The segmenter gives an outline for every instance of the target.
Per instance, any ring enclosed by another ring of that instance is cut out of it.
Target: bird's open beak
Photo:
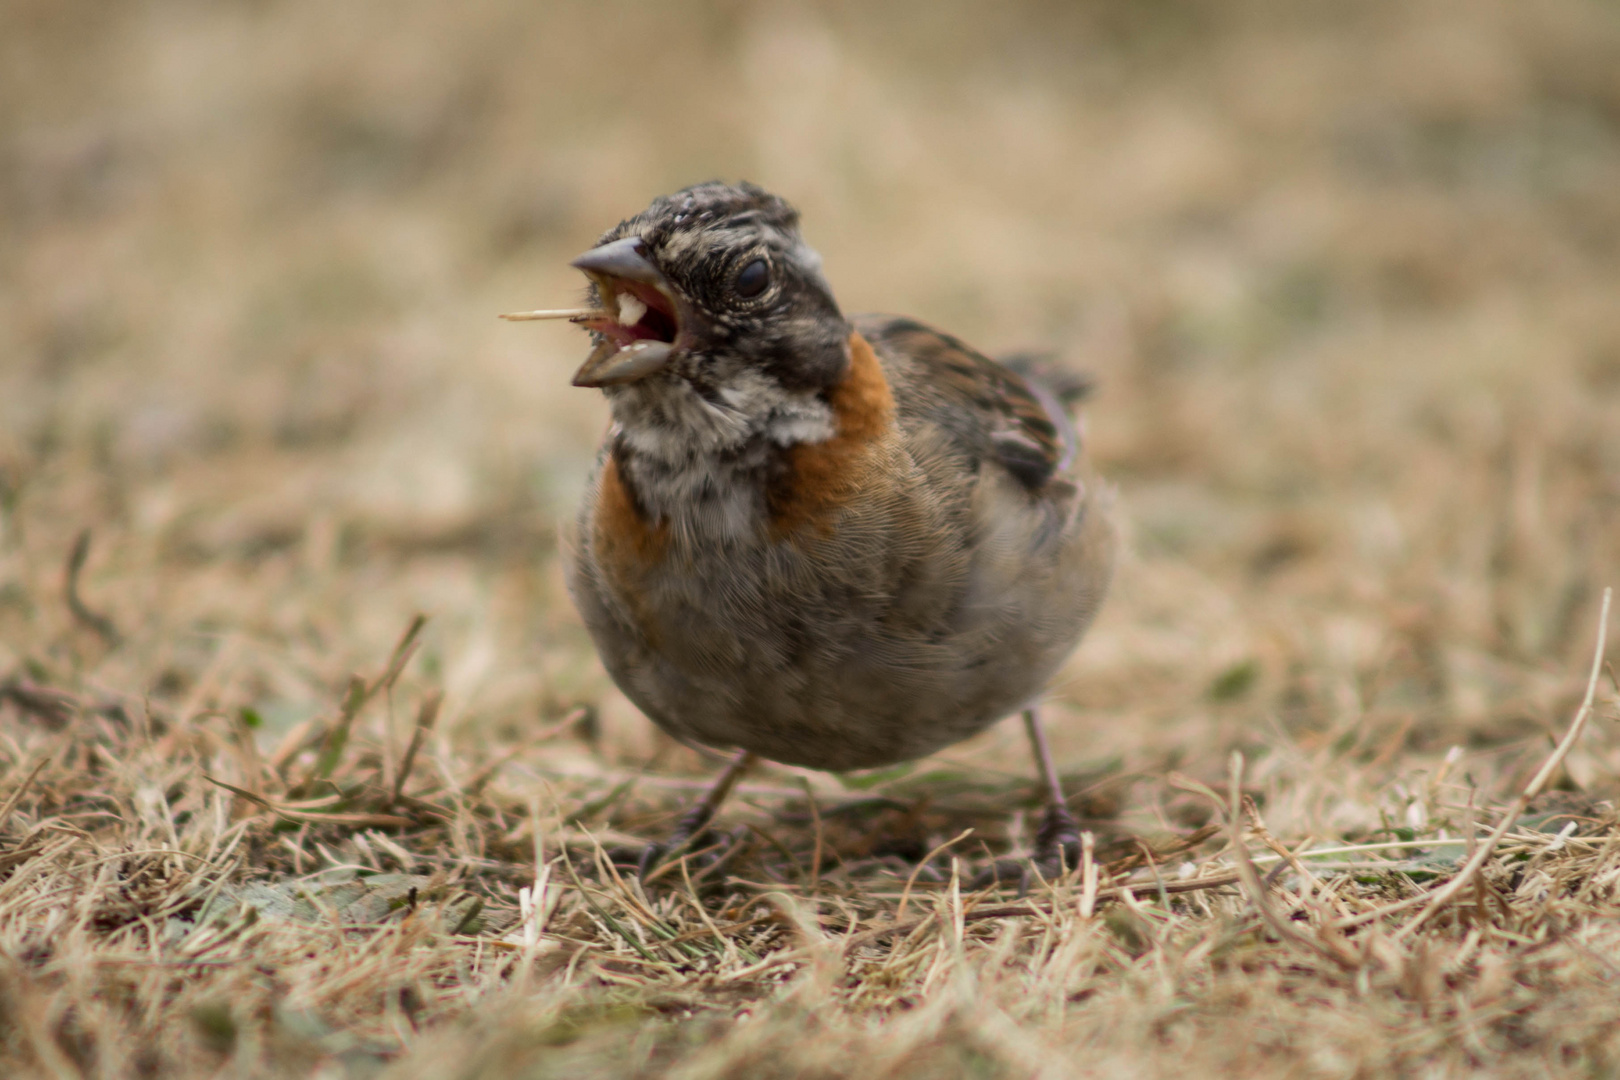
[[[587,274],[597,286],[604,309],[574,320],[604,337],[572,379],[575,386],[596,387],[633,382],[662,370],[673,355],[681,325],[678,313],[680,305],[667,279],[645,255],[645,246],[639,237],[630,236],[593,248],[570,263]]]

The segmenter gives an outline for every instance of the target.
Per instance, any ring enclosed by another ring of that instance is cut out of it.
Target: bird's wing
[[[890,316],[860,316],[853,320],[856,330],[916,385],[917,393],[909,396],[922,416],[946,429],[976,457],[990,457],[1031,490],[1042,489],[1054,475],[1068,470],[1079,447],[1073,423],[1055,395],[1036,378],[1028,378],[994,361],[954,337],[907,318]]]

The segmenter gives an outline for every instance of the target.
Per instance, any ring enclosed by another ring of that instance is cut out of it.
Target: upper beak
[[[637,236],[628,236],[593,249],[572,260],[570,265],[595,277],[610,276],[644,283],[667,290],[667,283],[661,272],[644,256],[642,239]]]
[[[618,318],[621,289],[614,282],[635,282],[654,287],[678,307],[667,279],[645,255],[641,237],[628,236],[597,247],[572,260],[571,265],[589,275],[596,283],[604,305],[612,318]],[[674,351],[673,342],[641,340],[621,346],[609,338],[602,341],[576,373],[572,381],[575,386],[597,387],[640,380],[663,369]]]

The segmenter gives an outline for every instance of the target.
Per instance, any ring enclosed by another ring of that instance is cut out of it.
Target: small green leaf
[[[212,1051],[219,1054],[229,1054],[237,1046],[238,1028],[228,1004],[222,1001],[213,1001],[195,1006],[191,1013],[192,1024],[201,1041]]]
[[[1250,692],[1260,676],[1260,665],[1255,659],[1247,659],[1229,667],[1214,678],[1209,686],[1208,695],[1211,700],[1218,702],[1227,702],[1237,700]]]
[[[853,773],[841,773],[835,774],[836,779],[846,790],[867,791],[887,782],[899,779],[907,775],[913,770],[915,763],[907,762],[895,766]]]

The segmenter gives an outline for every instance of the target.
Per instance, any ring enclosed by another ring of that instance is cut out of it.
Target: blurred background
[[[1085,421],[1098,464],[1117,489],[1128,550],[1107,612],[1054,691],[1059,751],[1071,767],[1152,778],[1171,767],[1218,776],[1233,745],[1262,757],[1277,827],[1356,828],[1401,809],[1382,765],[1433,760],[1454,742],[1485,750],[1540,745],[1581,687],[1601,586],[1620,583],[1620,7],[1598,0],[925,2],[858,3],[199,0],[12,0],[0,8],[0,676],[143,698],[155,713],[198,721],[250,707],[274,734],[330,705],[349,671],[376,668],[415,610],[433,617],[415,679],[447,689],[442,750],[476,755],[572,715],[587,721],[516,769],[683,761],[607,683],[560,585],[558,527],[570,517],[606,418],[599,396],[567,385],[586,343],[574,327],[498,323],[497,312],[571,303],[582,284],[566,261],[656,195],[708,178],[751,179],[795,202],[845,309],[912,313],[994,352],[1049,348],[1100,381]],[[91,529],[83,601],[117,626],[117,642],[69,614],[61,582],[74,537]],[[1620,763],[1620,743],[1601,731],[1569,761],[1572,784],[1600,789]],[[1005,762],[1008,777],[1028,774],[1014,724],[943,756]],[[1174,800],[1150,779],[1130,797],[1144,815]]]

